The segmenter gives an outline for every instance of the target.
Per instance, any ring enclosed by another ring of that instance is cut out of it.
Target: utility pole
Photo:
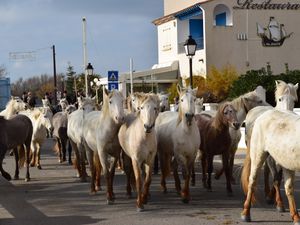
[[[83,62],[84,66],[85,82],[85,94],[87,98],[88,94],[88,76],[86,66],[87,68],[87,52],[86,47],[87,43],[86,42],[86,18],[84,17],[82,18],[83,26]]]
[[[54,84],[54,105],[58,104],[57,103],[57,84],[56,69],[56,62],[55,45],[52,46],[53,54],[53,68]]]

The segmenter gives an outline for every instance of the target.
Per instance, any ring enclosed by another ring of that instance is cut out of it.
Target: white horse
[[[83,122],[86,115],[88,113],[94,110],[95,108],[95,101],[89,97],[85,98],[81,98],[80,108],[69,115],[68,119],[67,130],[67,134],[70,141],[71,146],[75,153],[76,157],[76,165],[78,172],[79,178],[80,176],[81,181],[86,181],[87,173],[86,175],[85,160],[85,153],[83,144],[83,128],[84,124]]]
[[[300,155],[300,148],[299,144],[300,136],[300,117],[293,112],[271,109],[259,116],[256,120],[253,127],[250,143],[250,151],[248,151],[246,159],[249,159],[250,163],[244,164],[245,169],[250,173],[249,180],[244,176],[242,180],[244,187],[248,187],[246,200],[244,204],[244,209],[241,215],[242,221],[251,222],[250,213],[251,201],[256,183],[257,175],[261,167],[268,156],[269,155],[273,157],[275,161],[283,167],[285,191],[289,202],[290,214],[293,220],[294,225],[300,225],[300,219],[295,202],[294,195],[294,189],[295,171],[300,171],[300,163],[299,159]]]
[[[157,149],[156,133],[154,127],[155,121],[157,116],[159,112],[159,100],[158,96],[151,94],[146,94],[141,100],[140,111],[136,116],[132,114],[127,116],[125,119],[126,123],[121,126],[118,136],[122,148],[126,154],[131,160],[135,177],[137,194],[137,202],[136,206],[138,211],[142,211],[144,207],[142,205],[147,203],[149,192],[149,188],[151,183],[152,169]],[[125,172],[128,177],[127,181],[129,181],[131,177],[132,172],[131,167],[125,166]],[[142,169],[144,165],[145,171],[145,178],[142,185]],[[143,184],[143,190],[141,189]]]
[[[11,98],[7,104],[5,109],[4,110],[0,112],[0,116],[4,116],[5,119],[10,119],[11,117],[19,112],[27,109],[27,104],[24,102],[18,97],[11,97]]]
[[[37,111],[36,111],[28,117],[32,120],[33,127],[33,131],[31,143],[31,150],[32,156],[30,166],[35,166],[39,169],[41,169],[40,158],[40,153],[41,147],[47,137],[47,130],[52,130],[52,124],[49,118],[44,113]]]
[[[92,175],[91,190],[92,193],[95,192],[95,172],[93,158],[93,152],[97,152],[100,159],[101,165],[103,169],[103,173],[106,180],[107,190],[107,203],[110,204],[114,201],[113,186],[113,180],[115,171],[115,167],[116,163],[120,156],[121,148],[119,143],[117,134],[121,125],[124,121],[124,110],[123,103],[124,99],[122,93],[114,89],[110,94],[104,87],[103,92],[103,102],[102,111],[94,112],[87,114],[83,126],[83,133],[84,141],[87,153],[87,157],[89,162]]]
[[[55,150],[58,154],[60,163],[66,161],[66,147],[68,139],[67,133],[68,115],[75,111],[76,107],[73,105],[68,105],[64,111],[55,113],[52,123],[53,123],[53,136],[56,140]],[[72,164],[71,157],[71,148],[69,145],[69,156],[68,160],[69,164]]]
[[[59,106],[60,105],[63,112],[64,112],[69,104],[67,100],[65,99],[67,98],[61,98],[59,102]],[[82,102],[82,101],[80,98],[81,102]]]
[[[195,114],[199,114],[199,113],[203,112],[203,103],[204,99],[202,98],[196,98],[195,105]]]
[[[178,193],[181,193],[181,198],[184,203],[188,203],[190,199],[189,186],[191,171],[198,150],[200,145],[200,134],[194,118],[195,108],[195,96],[197,89],[192,90],[190,87],[186,89],[181,89],[178,85],[177,88],[179,95],[179,112],[174,112],[168,111],[159,114],[155,124],[155,128],[157,133],[158,150],[162,174],[161,175],[161,185],[165,193],[167,191],[165,179],[170,172],[171,160],[173,165],[173,173],[175,180],[175,186]],[[182,165],[185,172],[184,176],[185,182],[183,190],[181,190],[180,180],[178,174],[178,165]]]
[[[160,102],[160,112],[169,111],[170,109],[169,98],[169,94],[161,93],[158,94],[158,95]]]
[[[272,158],[273,157],[268,157],[266,162],[265,171],[265,193],[268,202],[272,202],[274,193],[276,194],[276,207],[278,211],[284,211],[284,207],[282,198],[280,192],[280,186],[281,174],[280,176],[281,167],[277,168],[276,163]],[[290,83],[287,84],[283,81],[278,80],[276,83],[276,90],[275,94],[276,104],[276,109],[283,110],[293,111],[295,103],[298,99],[297,95],[298,83],[294,85]],[[261,115],[269,110],[275,109],[271,106],[259,106],[249,111],[249,112],[246,118],[246,140],[248,151],[250,147],[249,144],[251,139],[253,127],[257,118]],[[269,168],[271,172],[273,177],[273,188],[271,192],[270,190],[268,176]],[[249,173],[243,169],[242,174],[242,179],[246,179],[243,177],[249,177]],[[246,158],[244,165],[250,163],[249,158]],[[244,191],[248,188],[247,187],[243,187]]]

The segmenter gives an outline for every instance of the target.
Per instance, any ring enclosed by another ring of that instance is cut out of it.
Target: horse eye
[[[112,104],[112,101],[109,101],[109,104]]]
[[[144,107],[140,107],[140,108],[142,111]]]
[[[183,99],[181,99],[181,102],[183,102]]]
[[[283,99],[279,98],[279,102],[283,101],[281,100]]]

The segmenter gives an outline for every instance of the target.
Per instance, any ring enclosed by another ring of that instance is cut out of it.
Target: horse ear
[[[107,89],[104,87],[103,88],[103,94],[107,97],[109,93]]]
[[[285,84],[285,82],[281,80],[275,80],[276,86],[277,87],[282,84]]]
[[[295,90],[298,90],[298,83],[294,85]]]
[[[201,105],[202,103],[203,105],[204,100],[203,96],[202,99],[201,97],[199,101]]]
[[[182,89],[180,85],[178,83],[177,86],[177,91],[180,96],[180,94]]]

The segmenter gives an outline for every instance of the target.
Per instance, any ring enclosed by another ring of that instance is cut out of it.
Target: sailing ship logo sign
[[[262,38],[262,42],[263,46],[269,47],[280,46],[284,43],[285,39],[290,37],[293,33],[287,34],[287,33],[284,27],[284,24],[280,24],[273,18],[275,17],[270,17],[270,20],[268,25],[267,28],[263,28],[260,24],[257,23],[257,35]]]

